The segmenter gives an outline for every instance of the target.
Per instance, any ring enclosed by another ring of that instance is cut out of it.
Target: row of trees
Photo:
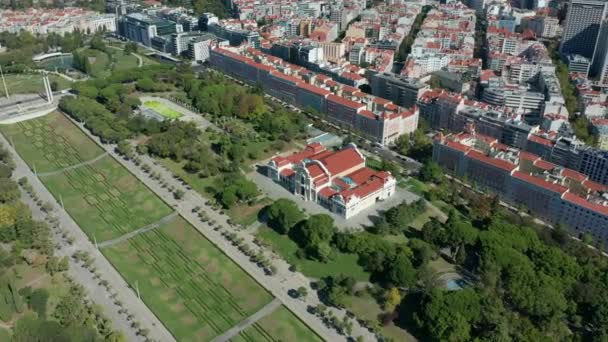
[[[421,12],[416,18],[408,35],[404,38],[399,47],[397,53],[396,60],[401,62],[405,61],[407,57],[411,51],[411,47],[425,18],[426,18],[427,13],[431,10],[432,6],[423,6]]]
[[[46,222],[33,220],[31,213],[26,205],[20,202],[20,191],[18,185],[11,178],[15,166],[8,151],[0,145],[0,241],[9,248],[0,248],[0,320],[7,322],[14,320],[16,313],[20,315],[13,328],[13,341],[38,341],[42,339],[68,341],[93,341],[101,340],[117,342],[125,340],[123,335],[112,330],[112,324],[99,309],[86,299],[86,294],[81,286],[70,284],[71,280],[66,276],[66,285],[68,292],[61,295],[51,292],[45,287],[34,289],[28,286],[18,285],[22,277],[21,272],[32,265],[45,265],[41,270],[53,276],[69,269],[68,257],[59,258],[54,255],[54,247],[51,237],[51,230]],[[18,183],[32,196],[36,197],[26,179],[22,178]],[[49,212],[53,209],[51,204],[41,204],[42,210]]]

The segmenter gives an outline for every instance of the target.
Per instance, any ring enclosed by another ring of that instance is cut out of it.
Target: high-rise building
[[[608,18],[606,18],[603,23],[600,32],[597,46],[594,58],[593,59],[591,69],[591,75],[598,80],[600,86],[608,87]]]
[[[568,11],[564,30],[560,47],[561,54],[578,54],[588,58],[592,59],[595,53],[597,45],[602,21],[606,18],[608,11],[608,2],[604,0],[570,0],[568,7]]]

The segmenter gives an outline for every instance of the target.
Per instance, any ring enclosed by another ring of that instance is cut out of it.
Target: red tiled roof
[[[563,199],[569,202],[579,206],[601,214],[608,217],[608,207],[600,204],[591,202],[579,196],[569,192],[568,192],[563,195]]]
[[[350,185],[340,178],[337,178],[332,181],[335,186],[342,190],[350,189],[351,187]]]
[[[447,140],[445,145],[453,149],[457,150],[461,152],[465,152],[465,153],[471,149],[470,147],[455,141],[449,140]]]
[[[299,84],[299,87],[307,91],[324,97],[330,94],[332,94],[333,93],[325,89],[312,85],[303,82]]]
[[[318,160],[323,163],[332,176],[333,176],[345,170],[347,170],[357,165],[364,163],[364,161],[357,151],[352,148],[347,148],[327,156],[322,159]]]
[[[356,196],[360,198],[363,198],[372,193],[382,188],[383,184],[382,179],[376,178],[360,186],[347,190],[340,192],[340,195],[344,198],[345,202],[349,202],[352,197]]]
[[[373,112],[372,112],[368,110],[361,110],[358,114],[372,119],[375,119],[376,117]]]
[[[386,99],[385,99],[375,96],[374,98],[373,96],[373,102],[382,105],[386,105],[392,102],[391,101]]]
[[[551,170],[556,168],[558,166],[554,164],[549,162],[542,159],[539,159],[534,162],[534,166],[546,170]]]
[[[328,101],[333,102],[346,107],[357,110],[358,109],[363,107],[365,106],[361,103],[349,100],[339,96],[333,94],[329,94],[327,98]]]
[[[325,151],[324,145],[315,142],[315,143],[310,144],[302,151],[294,153],[292,155],[285,157],[288,161],[295,164],[301,162],[303,159],[310,158],[321,153]],[[274,157],[277,158],[284,158],[282,157]]]
[[[329,179],[328,177],[324,175],[325,176],[320,177],[313,182],[315,186],[319,186],[319,185],[327,183],[327,182]]]
[[[533,176],[529,174],[524,173],[520,171],[516,171],[513,173],[513,177],[517,178],[526,182],[560,194],[562,194],[567,191],[567,188],[560,185],[549,182],[541,178]]]
[[[281,175],[285,177],[291,177],[294,173],[295,175],[295,171],[292,171],[294,170],[290,168],[286,168],[280,172],[280,176]]]
[[[305,167],[307,168],[311,178],[313,178],[313,179],[323,174],[324,173],[320,166],[316,164],[309,164]]]
[[[581,182],[588,178],[587,177],[587,176],[580,173],[571,169],[564,168],[563,170],[562,168],[562,176],[564,176],[578,181]]]
[[[594,182],[590,180],[586,180],[583,182],[583,186],[594,192],[608,192],[608,186]]]
[[[318,193],[321,197],[328,198],[329,198],[337,193],[337,192],[332,189],[332,188],[328,186],[320,190]]]
[[[370,168],[364,167],[346,176],[349,178],[355,183],[357,184],[361,184],[369,180],[372,176],[376,175],[376,172]]]
[[[502,159],[493,158],[486,155],[476,150],[472,150],[467,153],[467,156],[482,162],[507,171],[510,172],[514,170],[517,166],[514,164]]]
[[[274,72],[271,74],[275,77],[282,78],[280,79],[286,80],[292,83],[297,86],[302,82],[301,80],[295,77],[284,74],[280,72]]]
[[[553,144],[550,140],[540,137],[536,135],[533,134],[529,136],[528,140],[529,140],[536,143],[548,146],[552,146]]]
[[[519,154],[519,158],[524,160],[533,161],[534,161],[540,158],[536,155],[528,152],[522,151],[520,151]]]

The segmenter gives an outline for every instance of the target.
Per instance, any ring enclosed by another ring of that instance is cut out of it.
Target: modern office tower
[[[578,54],[588,58],[592,59],[594,55],[598,41],[601,23],[606,18],[608,10],[608,2],[604,0],[570,0],[568,7],[568,11],[564,30],[560,47],[561,54]]]
[[[594,78],[598,80],[599,85],[604,87],[608,87],[608,17],[603,22],[601,27],[597,45],[595,55],[592,62],[591,70],[591,74]]]

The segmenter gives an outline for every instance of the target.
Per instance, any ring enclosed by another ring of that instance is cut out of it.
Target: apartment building
[[[338,83],[323,75],[313,73],[305,68],[293,65],[273,56],[266,55],[258,50],[250,48],[240,51],[236,49],[231,50],[217,47],[211,50],[209,62],[214,67],[228,74],[235,75],[253,84],[258,83],[262,85],[267,93],[284,101],[302,108],[312,108],[326,115],[327,119],[345,126],[370,139],[384,145],[388,145],[392,143],[402,134],[412,133],[418,125],[418,109],[414,106],[408,109],[395,105],[392,101],[382,99],[372,95],[366,94],[353,87]]]
[[[461,177],[465,177],[473,183],[500,196],[501,200],[516,205],[523,205],[536,216],[550,223],[564,225],[573,236],[581,237],[584,232],[604,243],[608,242],[608,186],[591,181],[588,176],[546,161],[534,154],[507,147],[491,137],[486,137],[471,130],[463,133],[446,135],[439,134],[434,141],[433,159],[451,173]]]

